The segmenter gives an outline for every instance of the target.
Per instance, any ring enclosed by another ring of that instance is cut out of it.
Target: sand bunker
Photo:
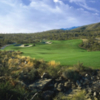
[[[47,42],[45,43],[47,44],[51,44],[53,43],[49,41]]]
[[[18,47],[31,47],[32,45],[25,46],[23,43],[21,46]]]

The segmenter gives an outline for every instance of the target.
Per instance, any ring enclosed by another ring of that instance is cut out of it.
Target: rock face
[[[28,87],[30,88],[28,89],[32,89],[31,90],[35,88],[36,89],[38,90],[36,91],[44,90],[42,89],[46,88],[46,86],[53,80],[51,79],[41,79],[39,80],[38,80],[32,84],[31,83]]]
[[[42,73],[44,74],[40,77],[43,79],[48,78],[46,79],[50,78],[49,74],[47,73]]]
[[[64,87],[67,89],[71,88],[71,83],[68,81],[64,83]]]
[[[43,100],[52,100],[53,96],[60,92],[64,92],[67,95],[71,95],[69,96],[73,95],[73,93],[77,92],[78,90],[78,92],[82,90],[85,90],[88,95],[86,100],[94,100],[96,97],[96,100],[100,100],[100,74],[98,71],[97,74],[93,72],[88,72],[90,73],[85,72],[85,74],[79,76],[81,76],[81,77],[75,81],[74,81],[70,79],[66,79],[60,76],[54,79],[47,79],[50,78],[48,74],[46,73],[45,73],[40,77],[42,78],[36,81],[32,84],[30,84],[26,87],[28,87],[28,89],[33,90],[36,92],[34,93],[42,92],[42,96]],[[24,86],[25,86],[25,83],[21,81],[19,83]],[[73,91],[75,92],[72,92]]]
[[[61,83],[60,82],[57,86],[57,90],[60,91],[64,90],[63,89],[63,84]]]

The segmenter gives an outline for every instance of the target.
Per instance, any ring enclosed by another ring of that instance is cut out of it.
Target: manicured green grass
[[[87,66],[95,68],[100,68],[100,51],[96,51],[88,52],[88,51],[83,49],[78,46],[82,41],[83,40],[78,40],[74,39],[76,40],[59,41],[52,41],[52,44],[43,44],[39,43],[35,45],[37,46],[27,47],[20,47],[12,45],[5,48],[4,50],[19,50],[25,53],[22,55],[27,56],[29,56],[33,58],[40,59],[44,59],[45,61],[49,61],[54,60],[61,63],[61,65],[74,65],[78,63],[78,62],[82,62],[85,66]]]

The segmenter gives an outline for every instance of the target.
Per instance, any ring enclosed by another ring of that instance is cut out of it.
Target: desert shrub
[[[86,94],[85,90],[78,92],[76,94],[75,93],[71,99],[68,100],[86,100],[85,96]]]
[[[81,71],[83,71],[87,68],[83,65],[84,64],[79,62],[74,66],[76,70]]]
[[[32,45],[35,46],[35,44]]]
[[[48,66],[46,70],[47,73],[53,78],[55,78],[59,76],[59,72],[61,68],[61,66],[57,66],[56,68],[52,66]]]
[[[62,77],[66,79],[69,79],[75,81],[79,79],[80,77],[79,73],[76,71],[68,69],[69,70],[65,70],[62,74]]]
[[[0,100],[25,100],[25,95],[27,92],[25,89],[20,86],[13,87],[10,83],[11,82],[6,81],[8,82],[0,82]]]
[[[58,77],[57,76],[57,74],[58,70],[54,68],[49,68],[47,71],[52,78]]]
[[[80,44],[80,48],[81,47],[88,50],[89,51],[99,51],[100,49],[100,43],[99,45],[98,41],[95,41],[97,40],[93,37],[92,37],[90,38],[89,38],[87,42],[83,42]]]
[[[3,66],[1,67],[0,68],[0,76],[3,76],[8,75],[12,72],[8,69],[8,66],[4,66],[6,67]]]
[[[34,80],[39,78],[39,75],[37,69],[34,68],[29,70],[28,69],[24,69],[23,71],[24,72],[20,74],[19,79],[20,79],[27,83],[30,83],[36,81]]]
[[[58,92],[58,96],[57,94],[53,99],[54,100],[69,100],[67,99],[62,99],[65,98],[65,94],[61,92],[59,94]]]
[[[30,46],[28,44],[24,44],[24,46]]]
[[[84,63],[79,63],[81,62],[77,63],[74,67],[77,72],[79,72],[79,74],[83,76],[83,75],[87,74],[85,73],[92,74],[90,73],[94,70],[88,67],[86,67],[82,64]]]
[[[53,60],[54,61],[49,61],[48,64],[48,66],[52,66],[55,67],[60,65],[60,62],[56,62]]]
[[[20,71],[14,71],[14,69],[11,73],[12,78],[17,79],[19,77],[20,73]]]
[[[40,75],[41,75],[48,70],[48,67],[46,63],[44,62],[40,64],[37,69],[39,74]]]
[[[85,90],[83,90],[81,91],[76,93],[71,96],[73,97],[69,96],[65,96],[67,95],[61,92],[52,100],[86,100],[85,96],[86,94]]]

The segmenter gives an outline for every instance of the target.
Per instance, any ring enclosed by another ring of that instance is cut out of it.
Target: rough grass
[[[61,65],[74,65],[78,62],[83,62],[84,65],[87,66],[94,68],[100,68],[100,51],[96,51],[88,52],[87,50],[83,49],[78,46],[82,41],[83,40],[76,39],[75,40],[59,41],[52,41],[52,44],[45,44],[37,43],[36,46],[28,47],[28,48],[26,47],[22,48],[17,46],[11,45],[5,48],[4,50],[19,50],[23,52],[24,54],[22,55],[27,56],[29,56],[33,58],[39,59],[43,59],[47,61],[55,60],[56,62],[60,62]]]

